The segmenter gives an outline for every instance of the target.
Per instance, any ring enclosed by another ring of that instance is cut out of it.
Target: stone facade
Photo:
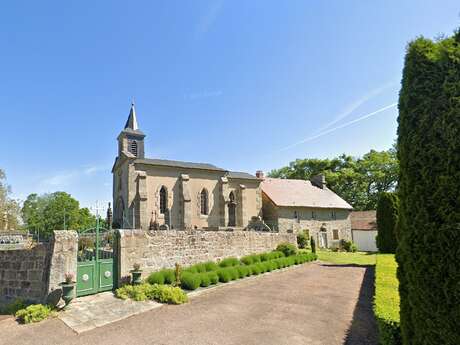
[[[273,233],[250,231],[220,231],[190,230],[182,231],[178,230],[156,231],[130,230],[119,230],[118,253],[118,266],[120,279],[124,279],[132,268],[134,263],[139,263],[143,270],[143,277],[154,271],[164,268],[173,268],[176,263],[185,266],[209,260],[217,260],[232,256],[239,257],[253,253],[258,253],[273,250],[280,242],[288,242],[296,244],[296,235],[289,233]]]
[[[7,301],[18,297],[26,300],[37,301],[42,301],[47,292],[48,284],[48,278],[50,254],[50,248],[49,244],[38,244],[26,249],[0,251],[0,301]]]
[[[262,204],[260,186],[261,180],[249,174],[229,171],[207,164],[151,159],[146,159],[144,153],[144,134],[138,129],[134,106],[132,106],[129,117],[124,129],[119,136],[119,152],[112,170],[113,176],[114,222],[118,227],[148,230],[153,227],[162,226],[171,229],[216,229],[228,227],[245,228],[253,216],[261,216]]]
[[[264,194],[263,209],[264,218],[267,224],[282,233],[287,232],[297,233],[308,228],[310,234],[315,240],[318,246],[331,248],[339,246],[339,240],[352,240],[350,218],[351,210],[345,209],[321,208],[277,206]]]

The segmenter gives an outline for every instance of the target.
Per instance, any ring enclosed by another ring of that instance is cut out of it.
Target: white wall
[[[377,231],[373,230],[374,231],[352,230],[352,234],[353,240],[357,246],[359,251],[370,251],[374,252],[378,251],[376,244],[376,241]]]

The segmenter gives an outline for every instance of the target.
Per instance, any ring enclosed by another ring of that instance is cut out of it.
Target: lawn
[[[376,261],[376,254],[364,252],[357,252],[353,253],[349,252],[336,252],[321,250],[320,249],[317,253],[319,260],[336,264],[345,265],[349,264],[362,265],[375,265]]]
[[[390,344],[392,345],[401,343],[401,339],[399,323],[400,318],[399,311],[399,306],[400,300],[398,288],[399,282],[396,275],[397,265],[393,254],[377,254],[374,307],[374,312],[378,324],[380,340],[382,344]]]

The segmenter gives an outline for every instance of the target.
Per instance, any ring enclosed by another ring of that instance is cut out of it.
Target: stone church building
[[[118,154],[113,167],[113,194],[114,210],[113,219],[115,227],[150,230],[163,229],[193,229],[222,230],[231,228],[235,230],[250,228],[268,231],[297,232],[307,227],[322,247],[332,247],[341,239],[351,239],[350,213],[352,208],[349,204],[327,188],[324,181],[316,177],[311,181],[289,180],[266,178],[259,171],[256,176],[246,173],[226,170],[209,164],[146,158],[144,148],[145,134],[139,129],[134,105],[132,105],[125,127],[118,136]]]
[[[112,170],[113,178],[114,224],[123,228],[132,228],[151,229],[155,228],[170,229],[215,229],[231,227],[236,228],[245,228],[253,216],[261,216],[262,202],[260,187],[261,180],[252,175],[246,173],[230,171],[208,164],[145,158],[144,143],[145,134],[139,129],[134,105],[132,105],[125,127],[118,136],[118,154]]]

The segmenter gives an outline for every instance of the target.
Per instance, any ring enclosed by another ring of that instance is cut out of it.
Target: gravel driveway
[[[108,344],[112,345],[141,344],[234,344],[295,345],[376,344],[376,327],[371,308],[371,301],[373,293],[373,267],[345,266],[328,265],[317,262],[304,265],[280,272],[276,272],[206,292],[192,299],[189,304],[178,306],[166,306],[78,335],[57,319],[51,319],[35,325],[18,325],[11,319],[0,321],[0,344],[28,344],[35,345],[48,344]]]

